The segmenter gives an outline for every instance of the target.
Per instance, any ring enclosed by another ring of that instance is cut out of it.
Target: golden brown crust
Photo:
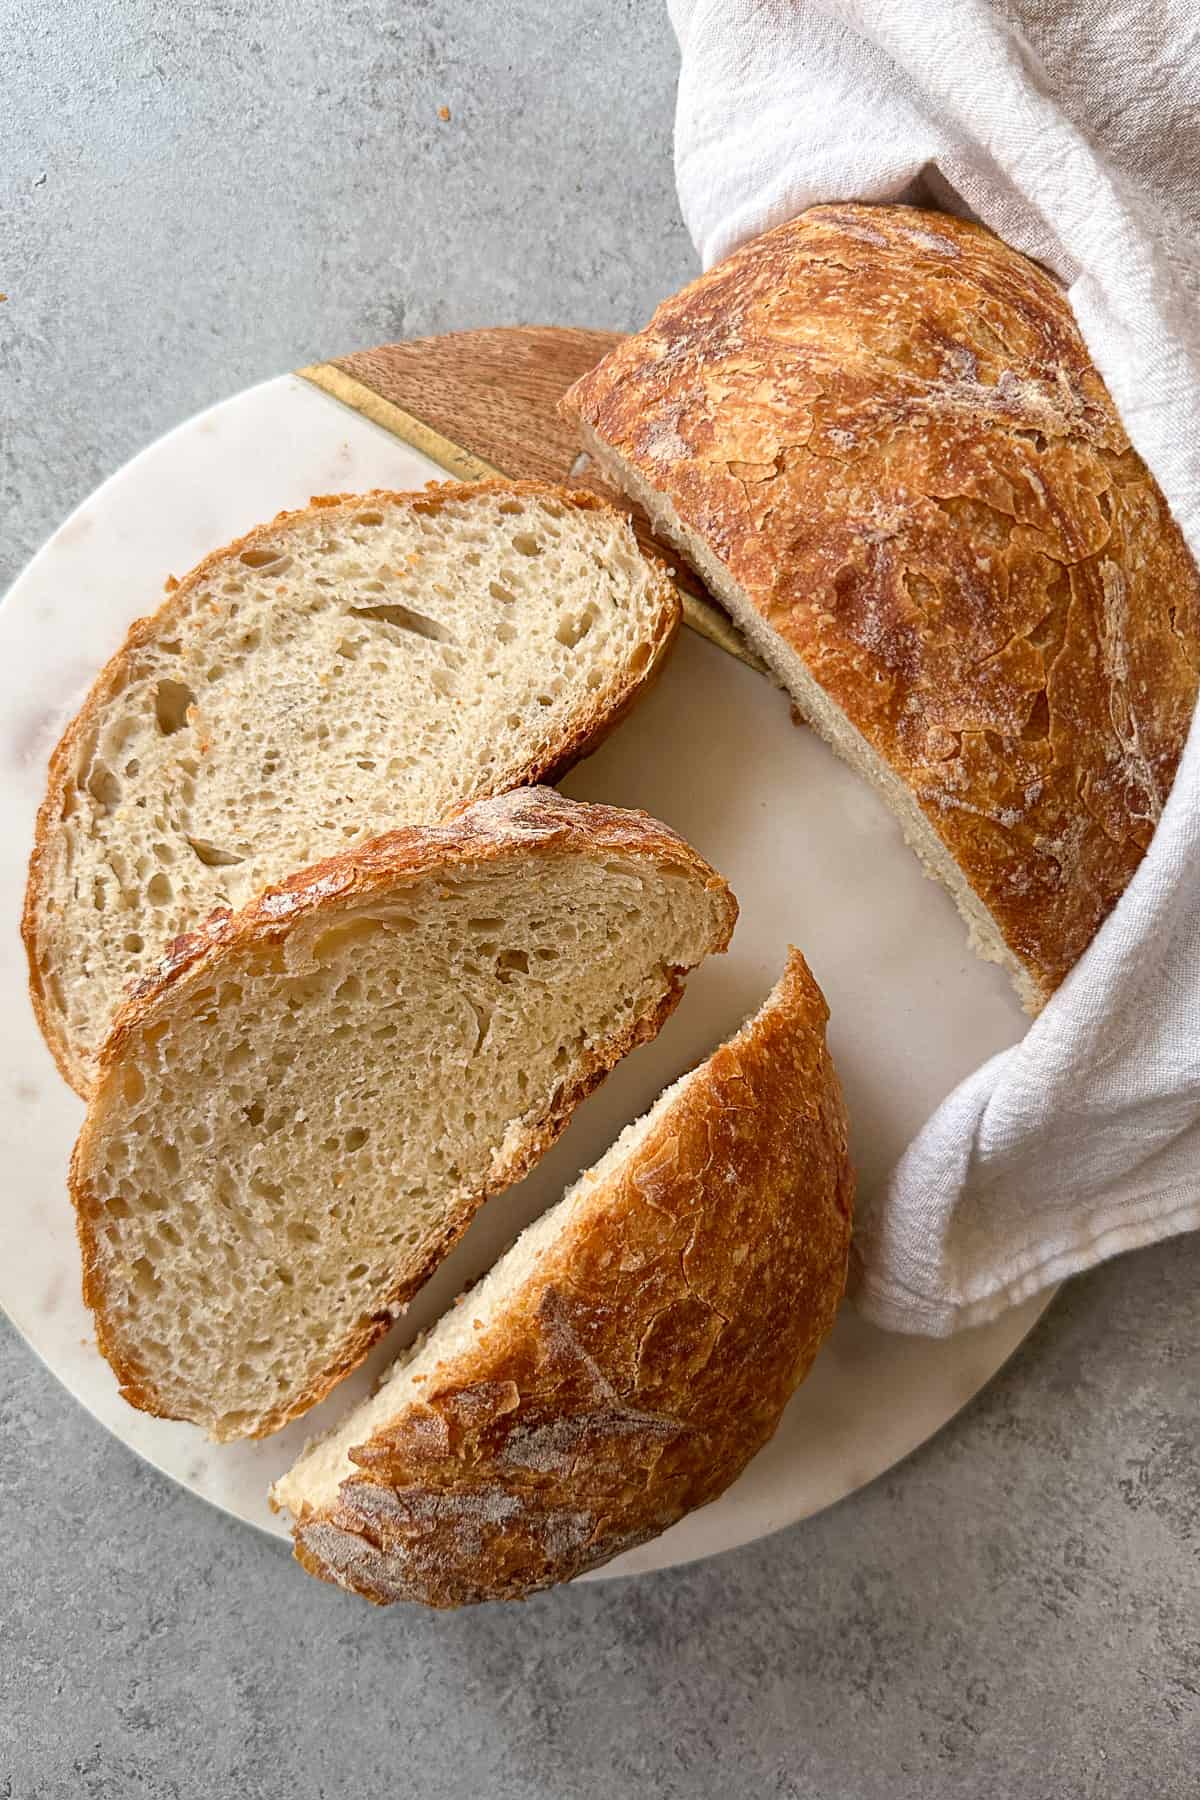
[[[61,1018],[47,996],[43,968],[50,843],[68,795],[76,756],[95,728],[105,705],[124,689],[131,657],[145,644],[170,635],[174,620],[183,617],[193,591],[226,563],[235,562],[248,551],[269,548],[281,527],[315,509],[360,509],[366,502],[410,506],[420,512],[434,514],[447,504],[489,493],[554,500],[577,511],[607,513],[627,522],[605,499],[588,490],[532,481],[493,480],[474,483],[432,483],[427,489],[410,491],[370,490],[366,493],[313,496],[308,508],[286,510],[202,559],[182,580],[168,579],[165,601],[153,614],[133,621],[123,642],[98,675],[83,704],[50,756],[47,792],[38,813],[21,924],[28,965],[31,1001],[40,1029],[63,1078],[86,1100],[96,1077],[93,1061],[68,1040]],[[632,708],[648,684],[658,677],[683,615],[678,594],[661,563],[648,558],[655,570],[661,608],[647,662],[600,696],[567,738],[544,749],[510,786],[557,781],[597,746]]]
[[[1045,273],[978,226],[905,207],[820,206],[750,243],[671,300],[567,394],[564,408],[664,497],[875,750],[905,782],[1044,1000],[1090,943],[1138,865],[1170,788],[1195,704],[1200,653],[1200,577],[1161,493],[1129,442],[1060,289]]]
[[[435,872],[451,876],[456,869],[482,866],[506,857],[575,852],[603,856],[633,855],[701,881],[721,899],[724,919],[709,953],[727,949],[737,915],[737,901],[722,879],[687,842],[645,813],[574,801],[546,789],[524,789],[481,802],[443,826],[405,829],[370,841],[314,866],[267,890],[238,914],[219,913],[197,932],[175,941],[152,975],[139,985],[122,1007],[101,1052],[95,1089],[70,1163],[69,1184],[81,1253],[83,1298],[94,1318],[98,1346],[115,1371],[123,1396],[132,1406],[160,1417],[174,1417],[145,1379],[133,1346],[123,1341],[111,1323],[99,1229],[104,1197],[96,1192],[88,1173],[94,1138],[120,1085],[130,1042],[178,1008],[189,992],[218,978],[234,959],[261,946],[282,943],[303,919],[335,914],[375,893],[395,890]],[[631,1049],[655,1036],[680,1000],[686,969],[672,969],[669,988],[652,1012],[637,1019],[623,1035],[598,1049],[556,1098],[553,1109],[447,1222],[440,1239],[426,1246],[421,1263],[403,1272],[380,1306],[334,1354],[327,1368],[287,1405],[266,1416],[251,1436],[265,1436],[311,1408],[360,1362],[461,1236],[481,1204],[525,1175],[562,1134],[575,1108]]]
[[[404,1598],[439,1607],[518,1596],[575,1576],[660,1532],[728,1487],[769,1436],[831,1327],[845,1284],[853,1194],[842,1093],[823,1037],[828,1008],[801,955],[792,951],[784,977],[761,1012],[680,1090],[632,1153],[576,1201],[572,1218],[470,1350],[441,1363],[421,1404],[410,1404],[352,1455],[362,1470],[344,1482],[335,1507],[303,1516],[296,1526],[296,1554],[307,1569],[382,1604]]]

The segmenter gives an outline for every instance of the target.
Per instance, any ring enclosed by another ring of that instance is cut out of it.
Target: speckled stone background
[[[821,1518],[721,1560],[641,1581],[567,1590],[506,1611],[378,1613],[302,1578],[280,1549],[173,1488],[99,1431],[6,1327],[0,1336],[0,1800],[189,1800],[193,1796],[302,1800],[377,1793],[535,1800],[638,1796],[1037,1800],[1079,1795],[1191,1800],[1200,1790],[1200,1240],[1131,1257],[1069,1287],[1000,1379],[933,1443],[881,1482]],[[367,342],[475,324],[532,320],[629,327],[694,269],[671,186],[670,142],[675,50],[656,0],[523,0],[517,5],[440,5],[421,0],[8,1],[0,35],[0,585],[72,505],[149,439],[214,399],[278,371]]]

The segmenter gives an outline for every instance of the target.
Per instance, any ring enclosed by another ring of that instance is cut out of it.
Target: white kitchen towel
[[[830,200],[911,201],[973,215],[1057,273],[1134,443],[1158,479],[1195,555],[1200,555],[1200,12],[1194,0],[858,0],[669,0],[682,55],[676,127],[676,170],[684,215],[706,265],[811,204]],[[1016,1048],[990,1060],[946,1100],[906,1151],[883,1194],[860,1217],[858,1304],[885,1328],[940,1335],[990,1318],[1036,1290],[1121,1251],[1200,1226],[1200,728],[1194,723],[1174,788],[1145,860],[1089,951]]]

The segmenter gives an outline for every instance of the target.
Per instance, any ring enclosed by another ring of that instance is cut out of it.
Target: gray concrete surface
[[[1200,1788],[1200,1330],[1200,1240],[1133,1256],[1072,1285],[986,1394],[910,1462],[827,1515],[752,1548],[688,1570],[458,1615],[380,1614],[301,1578],[281,1551],[152,1474],[78,1409],[10,1330],[0,1335],[0,1800],[282,1799],[369,1794],[526,1800],[637,1796],[1042,1800],[1060,1796],[1193,1797]],[[207,0],[184,7],[147,0],[8,0],[0,40],[0,584],[89,488],[159,431],[238,386],[321,355],[395,335],[522,319],[630,325],[694,266],[674,201],[668,151],[675,53],[656,0],[445,6],[414,0]]]

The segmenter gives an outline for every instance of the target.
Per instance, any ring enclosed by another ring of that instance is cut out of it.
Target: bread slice
[[[659,665],[679,621],[679,600],[667,576],[642,556],[627,521],[593,495],[534,483],[495,483],[322,499],[261,527],[202,561],[151,618],[137,621],[54,753],[29,876],[24,924],[34,1008],[65,1079],[86,1096],[100,1043],[127,987],[154,965],[171,939],[196,928],[216,906],[238,907],[295,870],[401,825],[437,823],[478,798],[560,775],[612,727]]]
[[[267,1434],[310,1406],[358,1362],[459,1236],[483,1198],[519,1178],[561,1133],[572,1110],[628,1049],[654,1035],[679,999],[684,972],[729,942],[737,905],[723,881],[683,840],[643,814],[573,802],[536,788],[481,802],[445,826],[392,833],[312,868],[178,943],[117,1016],[71,1167],[87,1302],[94,1311],[98,1342],[135,1407],[202,1425],[217,1440]]]
[[[1038,1011],[1086,949],[1135,872],[1167,798],[1195,709],[1200,661],[1200,574],[1153,478],[1132,447],[1057,283],[980,226],[903,206],[821,205],[750,242],[661,306],[648,327],[616,348],[563,400],[599,470],[646,510],[657,532],[697,570],[816,730],[881,792],[928,871],[949,887],[980,955],[1005,965],[1028,1011]]]
[[[294,1515],[297,1557],[309,1571],[382,1603],[406,1598],[442,1607],[522,1595],[581,1574],[654,1535],[724,1491],[771,1435],[832,1325],[846,1280],[853,1188],[841,1091],[824,1041],[828,1008],[802,957],[793,950],[781,982],[742,1032],[667,1091],[391,1372],[382,1387],[329,1435],[312,1443],[272,1491],[273,1503]]]

